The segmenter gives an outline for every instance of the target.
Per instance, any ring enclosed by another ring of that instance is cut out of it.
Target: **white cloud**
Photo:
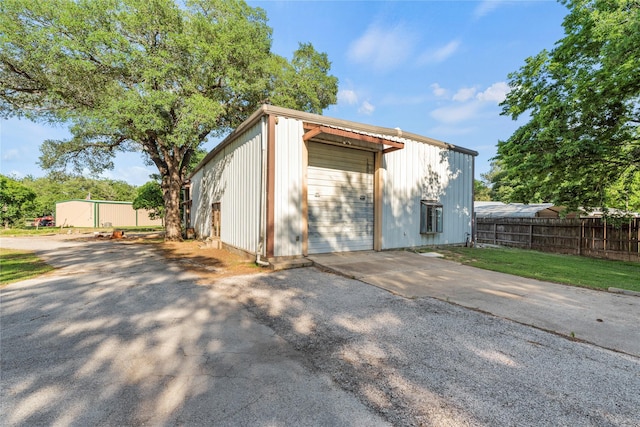
[[[337,95],[338,99],[338,103],[342,104],[353,105],[357,104],[358,102],[358,97],[355,91],[348,89],[339,90],[339,91]]]
[[[433,50],[428,51],[422,54],[419,60],[420,64],[433,63],[439,63],[444,61],[456,53],[461,44],[460,40],[453,40],[445,45]]]
[[[18,158],[19,156],[19,151],[16,149],[11,149],[7,150],[3,150],[2,155],[2,160],[5,161],[10,161]]]
[[[464,102],[468,100],[473,98],[475,96],[477,89],[474,87],[471,87],[467,88],[463,88],[459,89],[453,97],[452,100],[460,102]]]
[[[350,60],[356,63],[364,63],[380,71],[385,71],[402,65],[410,55],[413,50],[416,40],[415,35],[400,24],[393,27],[384,27],[377,24],[372,24],[362,36],[350,44],[348,51],[348,56]]]
[[[464,87],[459,89],[451,99],[457,103],[452,103],[436,109],[430,113],[431,117],[440,122],[449,125],[479,118],[484,115],[493,115],[493,105],[502,102],[509,90],[509,85],[505,82],[496,82],[483,91],[478,92],[477,87]]]
[[[480,109],[481,105],[479,102],[475,101],[459,105],[443,107],[433,110],[430,114],[433,118],[440,122],[447,123],[447,124],[458,123],[475,117]]]
[[[437,97],[445,97],[448,95],[448,91],[444,88],[442,88],[438,83],[434,83],[430,85],[431,90],[432,88],[433,94]]]
[[[505,2],[504,0],[484,0],[475,8],[474,13],[474,17],[477,19],[485,16]]]
[[[484,102],[492,102],[501,103],[505,99],[507,94],[510,90],[509,85],[505,82],[497,82],[492,85],[483,92],[481,92],[476,95],[477,99]]]
[[[374,112],[375,108],[372,104],[367,101],[364,101],[361,105],[358,111],[359,113],[367,115],[371,115]]]

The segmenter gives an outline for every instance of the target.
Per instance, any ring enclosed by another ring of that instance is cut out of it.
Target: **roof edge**
[[[222,150],[233,141],[235,137],[253,125],[264,116],[272,115],[283,116],[315,124],[320,124],[351,129],[362,132],[377,134],[381,134],[386,136],[403,138],[436,146],[469,155],[478,156],[478,152],[473,150],[421,135],[404,131],[399,128],[391,128],[383,127],[345,120],[307,112],[271,105],[263,104],[215,147],[209,152],[187,177],[189,179]]]
[[[322,124],[339,127],[352,129],[358,131],[394,137],[399,137],[429,144],[475,156],[479,154],[477,151],[461,147],[432,138],[409,132],[404,131],[399,128],[389,128],[372,125],[310,113],[281,107],[270,105],[263,105],[262,108],[268,114],[275,114],[297,119],[316,124]]]
[[[133,203],[134,202],[124,201],[111,201],[107,200],[87,199],[67,199],[69,200],[64,200],[55,202],[56,205],[60,203],[73,202],[80,202],[95,203],[99,203],[106,204],[104,203],[119,204],[128,204],[132,205]]]

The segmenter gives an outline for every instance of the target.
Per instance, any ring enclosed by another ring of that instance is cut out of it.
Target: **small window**
[[[443,205],[433,201],[422,200],[420,208],[420,234],[442,233],[443,229]]]

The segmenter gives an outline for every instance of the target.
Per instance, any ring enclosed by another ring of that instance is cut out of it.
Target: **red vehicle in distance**
[[[46,227],[50,226],[51,227],[55,226],[55,222],[53,216],[49,215],[50,216],[45,216],[36,218],[34,219],[33,226],[38,227]]]

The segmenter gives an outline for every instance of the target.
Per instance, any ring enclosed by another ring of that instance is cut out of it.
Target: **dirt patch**
[[[255,274],[268,271],[243,257],[223,249],[216,249],[204,247],[203,243],[198,241],[164,242],[161,237],[152,236],[127,239],[119,242],[130,244],[149,244],[159,251],[169,260],[176,263],[186,270],[197,274],[208,283],[218,278],[239,275]]]
[[[204,243],[196,240],[188,240],[181,242],[164,242],[164,234],[160,232],[132,232],[126,231],[117,239],[112,239],[112,232],[103,232],[59,234],[46,236],[46,239],[58,241],[97,242],[109,241],[115,244],[125,244],[148,245],[161,253],[169,260],[179,265],[186,270],[197,274],[202,277],[202,283],[209,283],[217,278],[239,275],[254,274],[271,271],[256,265],[252,260],[223,249],[216,249],[204,247]],[[25,240],[30,238],[25,236]]]

